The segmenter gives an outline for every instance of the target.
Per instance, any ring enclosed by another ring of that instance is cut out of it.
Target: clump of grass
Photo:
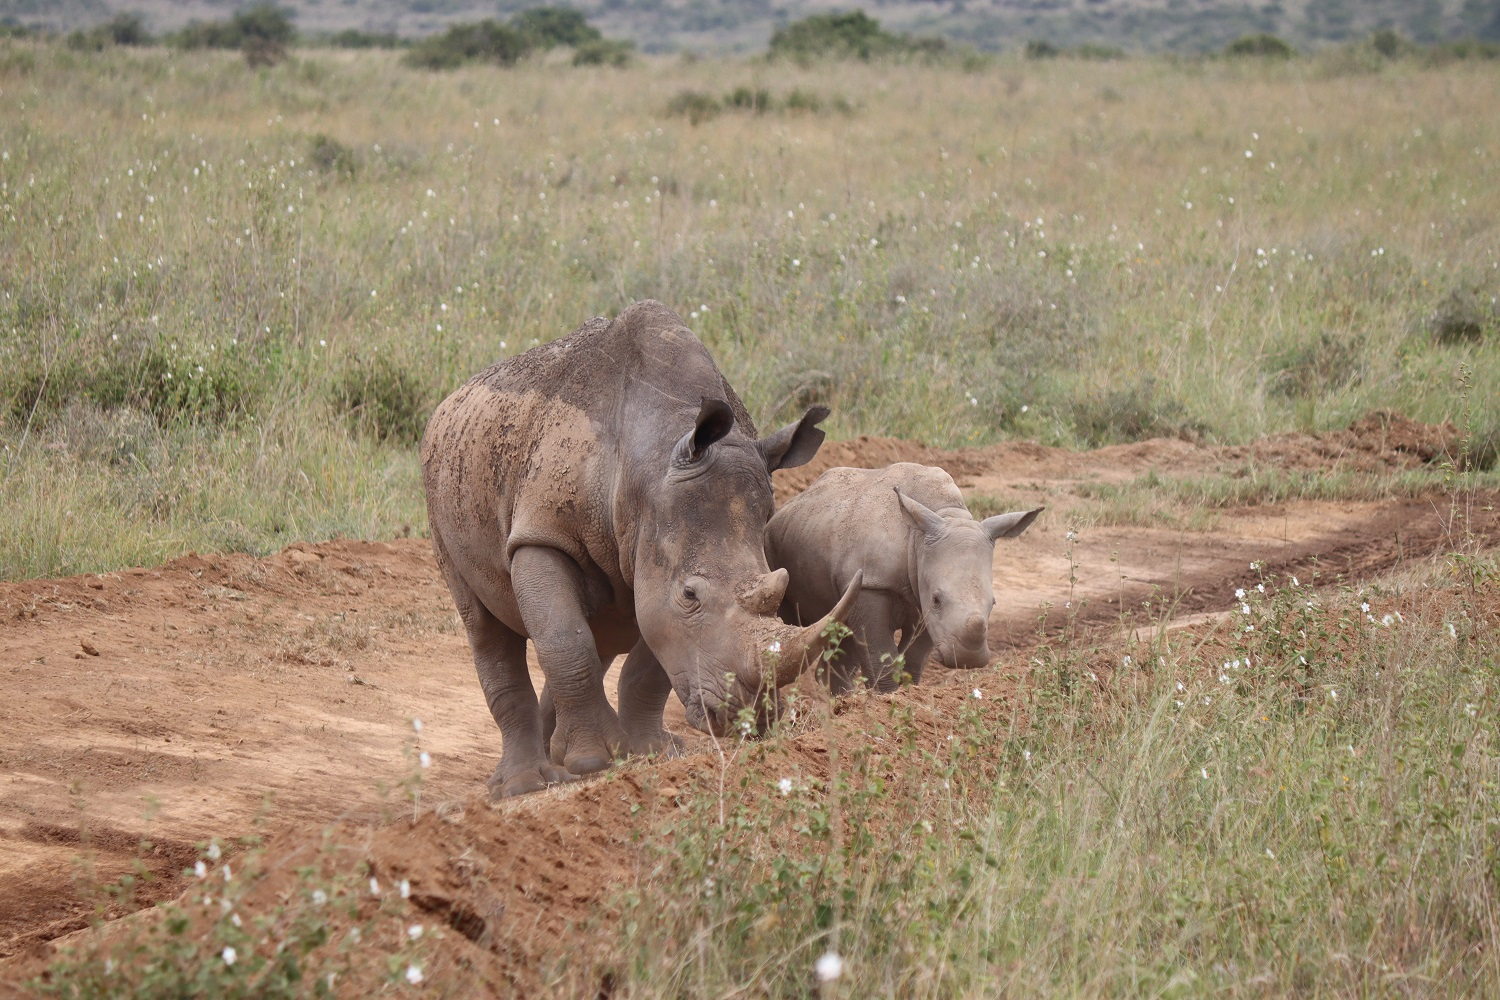
[[[353,148],[324,133],[318,133],[309,140],[307,155],[308,162],[324,173],[332,174],[347,180],[353,179],[357,171],[357,160]]]
[[[352,428],[379,441],[414,445],[421,437],[431,410],[436,401],[434,395],[412,371],[397,364],[384,354],[351,361],[336,378],[331,388],[330,399],[336,410],[344,415]]]
[[[1483,294],[1479,287],[1472,285],[1460,285],[1452,289],[1439,303],[1427,319],[1427,327],[1434,339],[1440,343],[1478,342],[1495,336],[1500,330],[1500,311],[1495,304],[1494,297]]]
[[[1285,60],[1294,56],[1297,52],[1289,43],[1274,34],[1260,33],[1239,37],[1224,47],[1224,55],[1232,57],[1244,57]]]
[[[631,63],[633,57],[634,43],[627,40],[613,39],[599,39],[580,44],[576,49],[572,58],[573,66],[607,66],[621,69]]]
[[[1195,437],[1203,430],[1202,424],[1189,418],[1185,405],[1153,377],[1146,376],[1122,385],[1113,385],[1073,401],[1072,420],[1078,439],[1093,445],[1136,441],[1153,437]]]

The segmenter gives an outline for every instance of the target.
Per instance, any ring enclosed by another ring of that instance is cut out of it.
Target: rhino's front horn
[[[836,622],[843,625],[862,587],[863,570],[857,572],[834,608],[819,621],[798,631],[789,641],[783,644],[782,654],[776,670],[775,682],[778,688],[793,682],[802,671],[813,664],[828,648],[838,644],[827,635],[831,625]]]
[[[753,585],[738,598],[739,605],[750,613],[760,616],[775,616],[787,589],[789,578],[788,572],[784,567],[759,577]]]

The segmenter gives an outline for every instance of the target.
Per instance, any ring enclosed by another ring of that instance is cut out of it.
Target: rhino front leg
[[[860,594],[851,624],[863,638],[864,654],[860,667],[866,680],[876,691],[887,692],[895,690],[898,685],[895,661],[899,653],[894,637],[896,622],[895,598],[887,592],[867,591]]]
[[[584,608],[585,586],[582,573],[573,560],[557,550],[535,546],[518,548],[511,559],[511,574],[519,610],[538,657],[556,713],[556,726],[551,737],[551,759],[574,774],[588,774],[606,769],[624,740],[617,716],[608,703],[603,686],[603,671]]]
[[[914,625],[905,625],[902,630],[906,672],[910,677],[913,684],[920,682],[925,664],[933,651],[934,645],[927,630]],[[911,640],[907,641],[906,637],[915,635]]]
[[[499,798],[536,791],[550,784],[573,779],[575,775],[549,761],[545,751],[537,700],[526,664],[524,638],[507,627],[472,599],[459,605],[471,645],[481,686],[491,713],[502,733],[502,757],[488,783],[492,797]]]
[[[682,741],[663,727],[663,712],[671,690],[670,679],[643,639],[637,641],[622,666],[618,689],[618,705],[619,719],[624,731],[624,749],[633,756],[661,752],[674,755],[682,750]]]

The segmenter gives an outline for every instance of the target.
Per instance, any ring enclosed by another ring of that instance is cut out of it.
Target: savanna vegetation
[[[667,300],[707,342],[760,421],[771,424],[816,401],[833,406],[833,434],[886,433],[953,447],[1022,436],[1067,447],[1174,433],[1232,442],[1279,430],[1338,427],[1375,406],[1462,424],[1481,445],[1500,433],[1496,128],[1487,106],[1500,65],[1345,53],[1277,60],[1006,59],[977,70],[909,62],[654,62],[631,69],[573,67],[547,59],[437,73],[405,67],[398,52],[306,50],[260,70],[228,52],[113,46],[97,52],[19,38],[0,48],[0,87],[11,111],[0,123],[0,397],[4,576],[41,575],[153,562],[191,548],[267,550],[294,538],[388,534],[423,521],[414,450],[426,409],[469,373],[643,296]],[[692,92],[715,113],[692,114]]]

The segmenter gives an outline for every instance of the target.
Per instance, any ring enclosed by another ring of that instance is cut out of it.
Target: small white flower
[[[1226,674],[1221,673],[1218,678],[1220,683],[1227,684],[1231,682],[1231,678]]]
[[[1243,601],[1246,595],[1246,591],[1242,588],[1237,588],[1234,595],[1237,600]]]
[[[413,924],[408,927],[407,932],[408,936],[413,940],[420,938],[425,930],[422,924]]]
[[[1265,588],[1264,583],[1258,583],[1256,586],[1256,590],[1262,594],[1265,592]]]
[[[408,982],[413,985],[420,984],[423,980],[423,974],[419,965],[411,964],[406,968],[405,977]]]
[[[402,879],[398,886],[400,896],[402,899],[406,899],[410,897],[411,888],[408,880]]]
[[[426,751],[421,751],[419,754],[419,763],[421,768],[425,769],[431,767],[431,759],[430,754]]]
[[[242,921],[240,917],[237,913],[230,913],[230,922],[237,928],[242,927]]]
[[[194,868],[195,875],[200,879],[206,878],[207,873],[207,866],[205,862],[200,860],[195,863]]]
[[[1268,846],[1265,850],[1266,855],[1270,860],[1275,860],[1276,856],[1272,850]]]
[[[326,347],[327,345],[326,339],[319,339],[319,347]]]
[[[977,700],[981,700],[983,696],[982,690],[978,688],[974,688],[971,692],[971,697]]]
[[[1395,619],[1391,614],[1387,614],[1382,617],[1381,621],[1382,625],[1388,627],[1395,623]]]
[[[818,958],[815,964],[815,975],[819,982],[831,982],[840,978],[844,968],[844,961],[838,953],[830,950]]]
[[[1023,760],[1029,762],[1032,757],[1032,752],[1028,749],[1023,749]]]
[[[222,852],[220,847],[216,841],[211,842],[206,852],[207,857],[211,860],[216,861],[220,859]]]
[[[1184,684],[1179,680],[1176,684],[1176,690],[1179,692],[1185,692],[1186,689]]]
[[[1251,610],[1250,606],[1246,603],[1242,603],[1241,608],[1241,612],[1243,615],[1247,615],[1251,614]]]
[[[790,778],[784,777],[778,781],[777,785],[778,789],[783,796],[790,794],[793,789],[793,783]]]
[[[226,883],[232,880],[232,873],[229,865],[227,864],[223,866],[222,871],[223,878]]]
[[[1368,614],[1370,610],[1369,602],[1365,601],[1360,603],[1360,609],[1361,613]]]
[[[372,876],[369,881],[369,889],[372,896],[380,896],[380,886],[378,880]]]
[[[774,654],[780,653],[782,649],[782,645],[779,640],[774,640],[767,646],[767,652]]]
[[[1203,780],[1209,780],[1209,775],[1205,766],[1204,768],[1200,768],[1200,773]]]
[[[328,897],[325,891],[321,889],[317,889],[313,891],[311,898],[314,904],[320,906],[327,903]]]
[[[1336,689],[1330,688],[1329,691],[1329,696],[1330,700],[1337,700],[1338,696]]]
[[[221,958],[226,966],[233,966],[237,959],[237,952],[235,948],[231,946],[226,946],[221,953]]]
[[[1065,541],[1072,542],[1077,540],[1078,536],[1077,532],[1073,530],[1068,530],[1065,534]]]
[[[1450,622],[1445,625],[1451,639],[1457,639],[1457,633],[1455,625]]]
[[[1464,710],[1467,716],[1474,717],[1477,713],[1477,705],[1473,703],[1465,703]]]
[[[1301,585],[1297,577],[1294,574],[1291,578],[1291,583],[1293,587],[1297,587]]]
[[[413,718],[411,723],[414,731],[418,733],[422,732],[422,723],[420,718]]]
[[[1122,659],[1122,665],[1124,668],[1128,668],[1132,666],[1133,661],[1131,655],[1125,655]]]

